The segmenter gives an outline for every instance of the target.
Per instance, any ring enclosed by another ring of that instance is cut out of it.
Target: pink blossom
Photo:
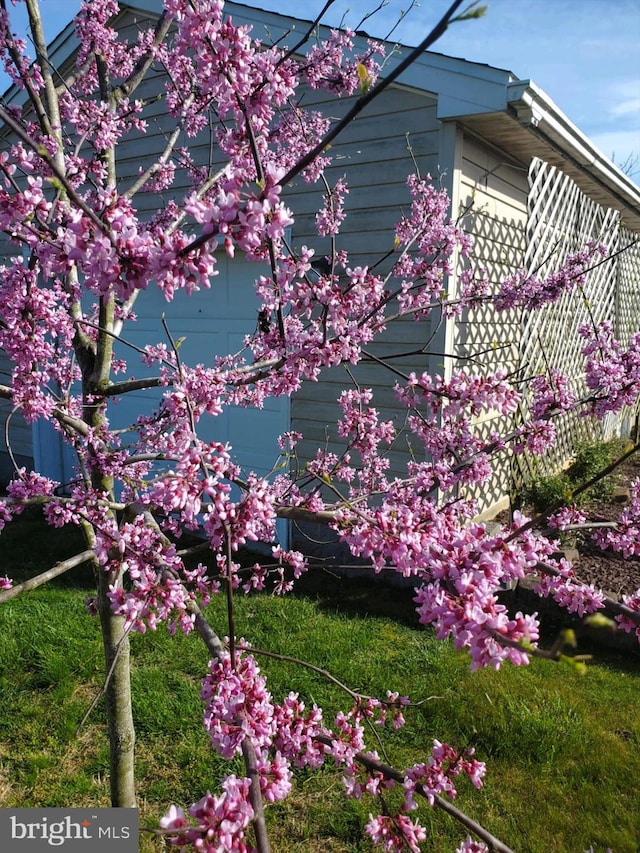
[[[14,246],[0,269],[0,346],[8,362],[4,399],[29,424],[47,423],[75,460],[68,482],[58,483],[38,472],[17,468],[0,503],[0,530],[30,503],[40,503],[49,526],[80,525],[108,587],[108,603],[129,631],[193,631],[196,612],[224,587],[231,596],[265,590],[286,594],[308,567],[306,555],[278,541],[279,518],[295,516],[327,524],[352,556],[376,572],[394,572],[412,581],[418,621],[469,653],[472,668],[526,664],[540,641],[537,614],[509,613],[500,594],[513,581],[539,575],[537,592],[581,616],[603,607],[603,593],[577,581],[569,563],[553,560],[556,545],[516,512],[511,523],[491,528],[477,521],[479,495],[509,452],[542,454],[555,444],[557,415],[579,408],[600,418],[635,404],[640,378],[640,333],[619,343],[609,322],[582,327],[585,386],[572,382],[553,365],[527,383],[508,366],[476,358],[432,372],[435,329],[490,303],[499,311],[536,310],[581,286],[587,271],[606,251],[592,242],[544,278],[517,270],[491,294],[486,271],[473,267],[471,238],[450,216],[450,198],[426,176],[410,175],[402,214],[387,243],[370,257],[350,253],[341,242],[351,195],[326,138],[334,123],[333,98],[359,96],[376,84],[384,49],[347,30],[320,31],[304,46],[293,32],[274,45],[226,15],[223,0],[164,0],[170,35],[161,43],[153,23],[118,31],[119,7],[115,0],[85,0],[74,23],[78,50],[58,93],[41,94],[48,66],[28,56],[26,42],[12,35],[7,9],[0,10],[1,62],[26,99],[25,108],[4,106],[5,116],[21,125],[0,154],[0,226]],[[232,762],[251,744],[261,796],[269,804],[285,799],[291,791],[293,768],[314,770],[330,760],[352,797],[380,796],[395,784],[366,743],[371,731],[404,726],[410,700],[389,689],[383,699],[350,693],[349,705],[328,721],[322,710],[293,691],[277,701],[247,644],[234,636],[210,663],[200,689],[210,746]],[[250,322],[235,338],[234,351],[189,362],[169,318],[153,338],[142,304],[154,292],[169,304],[197,294],[219,304],[221,253],[255,264]],[[303,434],[304,418],[281,436],[269,476],[241,468],[236,447],[202,437],[206,424],[215,432],[230,407],[265,408],[271,399],[294,394],[329,374],[339,414],[324,434]],[[402,774],[400,815],[371,816],[365,832],[386,850],[417,850],[427,831],[406,815],[423,798],[455,797],[460,775],[480,788],[486,768],[472,753],[435,740],[429,752]],[[247,832],[254,816],[249,779],[231,774],[186,811],[172,805],[161,822],[173,845],[211,853],[251,850]],[[595,542],[631,558],[640,554],[640,480],[615,526],[599,531]],[[409,321],[424,324],[421,349],[407,353],[397,349],[403,331],[383,337],[390,324]],[[396,383],[393,412],[379,384],[360,385],[361,367],[385,366]],[[624,598],[619,628],[640,635],[639,591]],[[138,170],[125,152],[151,129],[145,151],[161,138],[161,150]],[[147,80],[161,81],[160,104],[136,94],[136,70],[147,69]],[[192,567],[181,544],[186,533],[198,535],[210,558]],[[574,507],[565,507],[548,521],[556,530],[587,521]],[[267,546],[268,559],[243,567],[237,552],[249,545]],[[298,227],[290,233],[300,201],[287,194],[292,174],[306,186]],[[122,424],[123,397],[137,409],[130,423]],[[484,846],[467,838],[457,850],[478,853]],[[91,596],[87,607],[104,618],[104,603]],[[148,209],[152,194],[163,194],[157,210]],[[302,160],[320,144],[323,150],[311,163]]]
[[[207,792],[203,798],[189,808],[190,821],[186,818],[182,809],[172,806],[160,822],[163,828],[169,830],[175,829],[179,833],[174,837],[169,836],[172,844],[179,846],[193,845],[194,849],[208,853],[219,853],[232,850],[241,853],[248,853],[251,849],[245,841],[245,834],[253,817],[253,809],[249,801],[250,779],[239,779],[233,773],[222,781],[223,793],[217,796]]]
[[[600,548],[605,549],[610,548],[620,553],[627,559],[640,555],[640,479],[635,479],[631,484],[630,488],[631,502],[622,510],[614,528],[598,530],[593,535],[593,539]]]
[[[370,819],[365,827],[365,831],[375,844],[381,845],[387,853],[400,853],[404,850],[409,850],[413,853],[419,853],[419,843],[427,838],[426,831],[419,823],[413,822],[406,816],[400,814],[396,817],[380,816],[375,817],[370,814]]]
[[[251,655],[241,655],[233,670],[228,655],[223,659],[210,661],[210,674],[203,680],[201,695],[207,706],[205,713],[205,725],[212,743],[224,758],[230,758],[239,751],[243,740],[248,735],[259,752],[266,749],[271,743],[275,733],[274,710],[269,693],[266,689],[266,681]]]
[[[473,839],[469,836],[456,848],[456,853],[488,853],[489,849],[484,843]]]
[[[522,270],[507,278],[503,283],[495,299],[496,309],[503,311],[517,306],[532,309],[539,308],[543,305],[556,302],[565,291],[579,287],[583,282],[587,270],[596,260],[606,254],[606,247],[592,241],[584,250],[570,254],[560,270],[551,273],[544,279],[540,280]]]
[[[548,523],[549,527],[560,530],[564,530],[571,526],[583,524],[586,520],[586,514],[582,511],[578,510],[575,506],[570,506],[562,508],[548,518]]]
[[[628,633],[635,633],[640,642],[640,622],[633,619],[626,615],[621,615],[616,616],[616,620],[620,626],[621,629]],[[623,596],[622,601],[626,608],[633,612],[640,612],[640,589],[631,594]]]

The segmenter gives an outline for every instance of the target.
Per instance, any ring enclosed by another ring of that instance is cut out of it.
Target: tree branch
[[[423,786],[418,784],[415,789],[418,794],[428,799],[432,797],[436,806],[446,812],[489,846],[490,850],[500,853],[514,853],[511,849],[479,824],[442,797],[426,790]],[[355,758],[362,766],[371,771],[382,775],[386,778],[403,784],[406,778],[403,773],[363,752],[357,752]],[[323,735],[316,735],[314,740],[330,747],[339,739]]]
[[[321,154],[327,147],[356,117],[363,109],[386,89],[432,45],[442,36],[447,29],[455,12],[465,0],[455,0],[442,17],[438,23],[416,48],[412,49],[407,55],[394,69],[367,92],[361,96],[340,121],[323,137],[321,141],[294,165],[278,183],[282,186],[286,186]]]
[[[409,53],[387,76],[382,79],[366,93],[360,96],[356,102],[340,121],[305,155],[278,181],[279,185],[284,187],[289,183],[318,157],[345,128],[349,126],[364,108],[387,88],[409,67],[415,62],[417,58],[442,36],[448,27],[454,13],[465,0],[455,0],[438,23],[416,48],[412,49]],[[216,234],[201,234],[182,250],[181,254],[185,255],[215,238]]]
[[[640,612],[632,609],[626,605],[608,596],[603,594],[603,600],[607,608],[619,615],[629,619],[640,627]],[[561,572],[555,567],[547,563],[539,562],[537,565],[540,571],[554,577],[562,577]]]
[[[111,240],[112,236],[110,230],[89,205],[85,203],[70,185],[64,173],[58,166],[54,158],[41,146],[26,133],[21,124],[15,120],[11,114],[4,107],[0,106],[0,120],[29,148],[45,161],[55,177],[63,187],[66,194],[76,207],[84,213],[94,226]]]
[[[0,592],[0,604],[12,599],[25,592],[35,589],[53,579],[82,564],[95,558],[94,550],[86,550],[78,554],[65,560],[59,562],[50,569],[10,589]]]
[[[165,39],[173,21],[173,14],[164,10],[157,21],[152,42],[149,48],[138,60],[128,78],[121,84],[113,89],[113,96],[118,101],[131,95],[142,82],[147,72],[154,60],[154,54],[155,50]]]
[[[54,136],[50,120],[39,93],[34,87],[28,74],[22,72],[26,58],[21,56],[12,38],[7,47],[14,66],[19,74],[37,118],[41,130],[44,134]],[[47,80],[41,51],[44,45],[44,53],[46,57],[46,45],[43,38],[41,22],[38,7],[33,4],[33,0],[27,0],[27,7],[38,64],[43,72],[46,87]],[[7,14],[5,0],[1,0],[0,7]]]
[[[242,742],[241,746],[245,767],[250,783],[249,797],[254,813],[253,824],[257,849],[258,853],[270,853],[270,844],[265,821],[264,808],[260,785],[260,781],[255,750],[251,739],[245,736]]]
[[[112,384],[100,390],[100,396],[107,398],[118,396],[137,391],[161,387],[165,384],[164,378],[158,376],[145,378],[128,380],[121,382]]]
[[[628,450],[607,466],[594,475],[588,480],[572,491],[570,503],[573,503],[574,498],[578,497],[613,472],[625,461],[640,450],[640,443],[635,443]],[[504,540],[507,543],[518,537],[523,533],[533,528],[538,524],[563,507],[569,502],[565,499],[561,499],[554,503],[543,512],[536,514],[527,522],[516,529]],[[577,401],[575,407],[584,404],[584,401]],[[553,414],[563,414],[560,411]]]
[[[253,654],[260,655],[284,662],[288,662],[307,669],[319,675],[340,688],[356,701],[377,698],[354,691],[327,670],[302,659],[243,644],[237,644],[236,648],[245,651],[249,651]],[[418,702],[411,702],[406,707],[416,707],[434,699],[443,698],[438,696],[430,696],[425,699]]]

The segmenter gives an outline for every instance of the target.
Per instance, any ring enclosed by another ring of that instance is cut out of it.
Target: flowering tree
[[[497,599],[501,584],[539,572],[539,591],[582,615],[604,607],[604,594],[576,583],[569,563],[553,560],[554,544],[521,515],[495,533],[474,521],[475,503],[458,497],[459,488],[487,480],[496,451],[541,453],[554,441],[554,418],[576,407],[600,416],[634,402],[640,378],[640,335],[625,349],[614,341],[608,328],[582,328],[588,396],[579,396],[555,368],[531,381],[529,420],[484,442],[473,429],[482,411],[513,415],[523,395],[504,372],[405,375],[388,365],[410,431],[423,451],[399,478],[388,475],[393,426],[380,420],[368,389],[345,387],[337,430],[346,448],[340,456],[321,449],[302,473],[286,469],[270,479],[239,469],[228,446],[202,439],[200,425],[230,405],[260,407],[268,396],[289,395],[330,366],[360,363],[370,343],[390,324],[410,315],[423,323],[493,300],[499,312],[518,306],[534,311],[579,283],[605,249],[595,244],[572,256],[562,271],[545,280],[517,273],[492,294],[477,271],[465,271],[455,301],[445,291],[455,253],[468,258],[471,241],[449,217],[447,197],[417,174],[408,178],[408,211],[397,224],[391,269],[384,278],[371,266],[354,266],[338,245],[348,184],[327,180],[331,140],[455,20],[462,0],[455,1],[421,45],[378,81],[383,48],[370,42],[359,54],[346,30],[311,41],[313,26],[294,46],[266,45],[225,17],[222,0],[165,0],[162,16],[128,45],[111,23],[119,8],[115,0],[85,0],[75,23],[79,45],[74,66],[64,74],[49,61],[37,0],[26,0],[36,61],[11,29],[5,0],[0,0],[3,64],[23,96],[21,106],[0,106],[7,136],[0,158],[0,225],[15,253],[2,267],[0,345],[12,363],[11,381],[0,392],[30,423],[49,420],[77,457],[77,479],[59,484],[34,471],[16,470],[0,508],[3,526],[33,502],[40,504],[51,526],[79,525],[88,549],[66,565],[92,560],[98,585],[92,606],[101,619],[105,651],[113,805],[134,806],[134,734],[130,703],[128,633],[167,624],[170,631],[199,631],[212,656],[203,682],[204,722],[214,748],[225,758],[243,755],[247,776],[229,775],[186,814],[172,806],[161,823],[176,845],[201,850],[247,850],[250,825],[257,850],[269,850],[262,805],[288,796],[294,767],[317,768],[329,759],[344,767],[347,796],[375,795],[396,784],[405,792],[400,813],[372,817],[365,831],[387,850],[418,849],[426,831],[409,817],[418,796],[448,811],[481,841],[464,840],[458,850],[509,849],[451,804],[458,775],[480,787],[485,768],[472,754],[436,741],[429,759],[402,771],[385,764],[365,743],[366,720],[401,726],[408,699],[391,693],[377,700],[352,694],[353,704],[331,722],[293,692],[280,701],[270,694],[248,643],[233,635],[233,597],[242,591],[236,551],[250,541],[271,546],[278,592],[286,592],[306,567],[304,555],[275,544],[277,518],[326,523],[357,557],[415,579],[418,619],[470,652],[473,667],[525,664],[539,649],[536,617],[509,613]],[[261,304],[257,329],[248,330],[243,351],[196,365],[186,363],[167,323],[163,337],[135,347],[126,338],[145,290],[160,289],[169,303],[177,292],[216,288],[216,247],[267,266],[254,285]],[[127,187],[119,183],[116,152],[119,141],[144,130],[147,103],[134,95],[147,74],[163,72],[163,101],[176,129],[166,135],[166,145]],[[332,249],[319,273],[312,270],[313,252],[286,239],[292,216],[282,192],[295,179],[324,185],[324,202],[316,217],[318,234],[331,239]],[[634,499],[618,526],[600,538],[627,554],[639,554],[640,483],[635,485]],[[118,399],[147,387],[159,389],[160,405],[140,413],[128,430],[116,429]],[[187,569],[176,543],[185,529],[204,537],[219,570]],[[178,170],[189,171],[190,189],[144,220],[135,202],[139,192],[171,192]],[[178,143],[213,125],[218,169],[200,167]],[[338,123],[304,106],[304,91],[320,88],[352,101]],[[222,591],[228,596],[230,624],[216,632],[200,608]],[[640,591],[616,607],[620,628],[640,634]],[[269,571],[258,562],[243,589],[264,589]],[[557,528],[585,522],[570,506],[550,519]],[[300,436],[291,432],[280,437],[283,459],[292,458]],[[4,579],[4,600],[21,590]],[[141,363],[154,375],[135,379]]]

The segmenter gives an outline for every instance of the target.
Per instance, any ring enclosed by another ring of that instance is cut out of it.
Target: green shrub
[[[531,504],[538,513],[561,502],[570,500],[571,494],[569,481],[565,474],[558,474],[554,475],[541,476],[524,489],[524,499],[527,504]]]
[[[571,502],[573,492],[609,466],[626,450],[627,442],[622,439],[614,439],[606,442],[580,442],[576,444],[572,462],[565,471],[550,475],[543,475],[537,478],[523,490],[524,501],[532,506],[538,513],[562,502]],[[584,503],[589,500],[607,500],[611,498],[618,482],[618,477],[615,472],[599,481],[576,499],[576,503]]]
[[[626,441],[619,439],[615,439],[607,442],[584,442],[577,444],[574,459],[567,471],[567,475],[571,483],[578,486],[586,482],[604,470],[624,452]],[[586,494],[589,498],[602,499],[608,499],[613,495],[618,479],[614,473],[597,482]]]

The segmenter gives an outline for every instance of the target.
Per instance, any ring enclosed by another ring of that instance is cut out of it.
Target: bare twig
[[[289,662],[307,669],[316,673],[337,686],[345,692],[356,701],[377,698],[357,692],[350,688],[327,670],[302,659],[243,644],[237,644],[235,648],[245,651],[249,651],[253,654],[264,656],[284,662]],[[406,707],[417,707],[429,701],[442,698],[439,696],[430,696],[426,699],[409,703]],[[392,704],[388,703],[383,702],[383,704]]]
[[[279,62],[279,65],[283,63],[300,50],[309,40],[322,20],[326,13],[336,0],[327,0],[325,4],[316,17],[310,24],[305,33],[293,47],[287,50],[287,51]]]

